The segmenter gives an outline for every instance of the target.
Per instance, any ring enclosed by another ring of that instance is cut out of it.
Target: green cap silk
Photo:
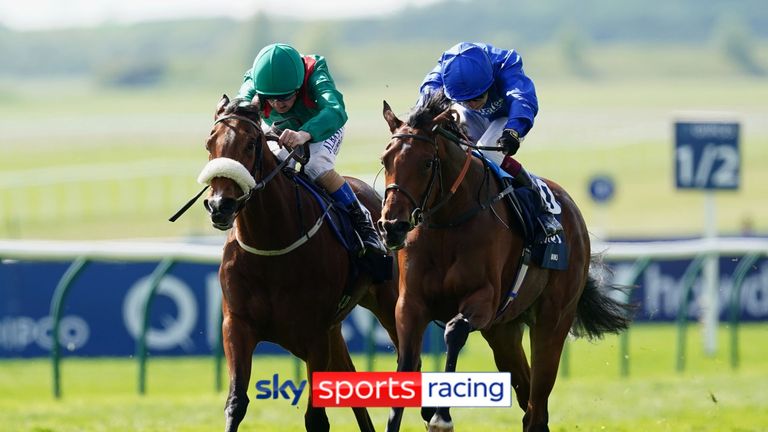
[[[256,93],[267,95],[280,95],[290,93],[301,87],[304,77],[304,66],[300,54],[292,47],[286,44],[276,43],[263,48],[255,58],[252,70],[252,77]]]

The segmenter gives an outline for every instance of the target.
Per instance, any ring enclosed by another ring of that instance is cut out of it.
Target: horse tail
[[[603,261],[601,255],[593,255],[591,259],[586,284],[577,305],[577,312],[575,321],[570,332],[576,337],[586,337],[590,339],[599,339],[606,333],[613,333],[617,334],[627,329],[632,321],[632,316],[636,308],[632,305],[623,301],[627,298],[628,287],[615,284],[608,282],[612,275],[610,270]]]

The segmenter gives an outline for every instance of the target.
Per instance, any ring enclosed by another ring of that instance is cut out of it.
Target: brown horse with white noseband
[[[309,401],[305,416],[305,426],[308,431],[328,431],[329,423],[325,410],[311,405],[311,379],[313,371],[353,371],[354,367],[341,332],[341,319],[358,303],[373,312],[396,342],[394,311],[397,293],[396,281],[373,284],[370,277],[363,275],[350,282],[350,256],[325,223],[326,210],[306,191],[281,172],[282,165],[269,149],[257,108],[223,96],[218,105],[212,130],[206,144],[210,160],[199,177],[202,182],[210,185],[211,190],[205,201],[214,227],[223,230],[231,229],[224,250],[219,274],[223,293],[223,345],[228,364],[230,383],[225,412],[227,432],[236,431],[246,412],[253,351],[260,341],[277,343],[307,363]],[[349,178],[353,189],[375,218],[379,218],[381,201],[373,189],[361,181]],[[353,408],[360,430],[373,431],[373,424],[365,408]],[[341,300],[348,283],[354,284],[349,303]]]

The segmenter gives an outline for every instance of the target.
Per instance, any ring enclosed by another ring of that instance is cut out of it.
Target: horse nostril
[[[237,203],[235,199],[229,198],[224,198],[220,200],[220,201],[218,210],[222,213],[228,214],[233,213],[237,210]]]
[[[393,220],[379,220],[377,224],[380,232],[383,236],[403,233],[408,231],[409,227],[409,223],[405,221]]]
[[[411,225],[406,221],[397,221],[392,228],[393,229],[398,232],[408,232],[411,227]]]
[[[203,201],[204,206],[208,211],[212,215],[226,215],[234,213],[237,209],[237,203],[235,199],[229,198],[213,197]]]
[[[381,221],[380,219],[379,224],[379,229],[383,236],[389,233],[390,233],[393,226],[393,222],[391,221]]]

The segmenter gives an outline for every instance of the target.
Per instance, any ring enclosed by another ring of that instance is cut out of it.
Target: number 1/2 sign
[[[676,158],[676,184],[678,189],[738,189],[740,176],[739,129],[739,123],[713,122],[702,123],[678,122],[675,126]]]

